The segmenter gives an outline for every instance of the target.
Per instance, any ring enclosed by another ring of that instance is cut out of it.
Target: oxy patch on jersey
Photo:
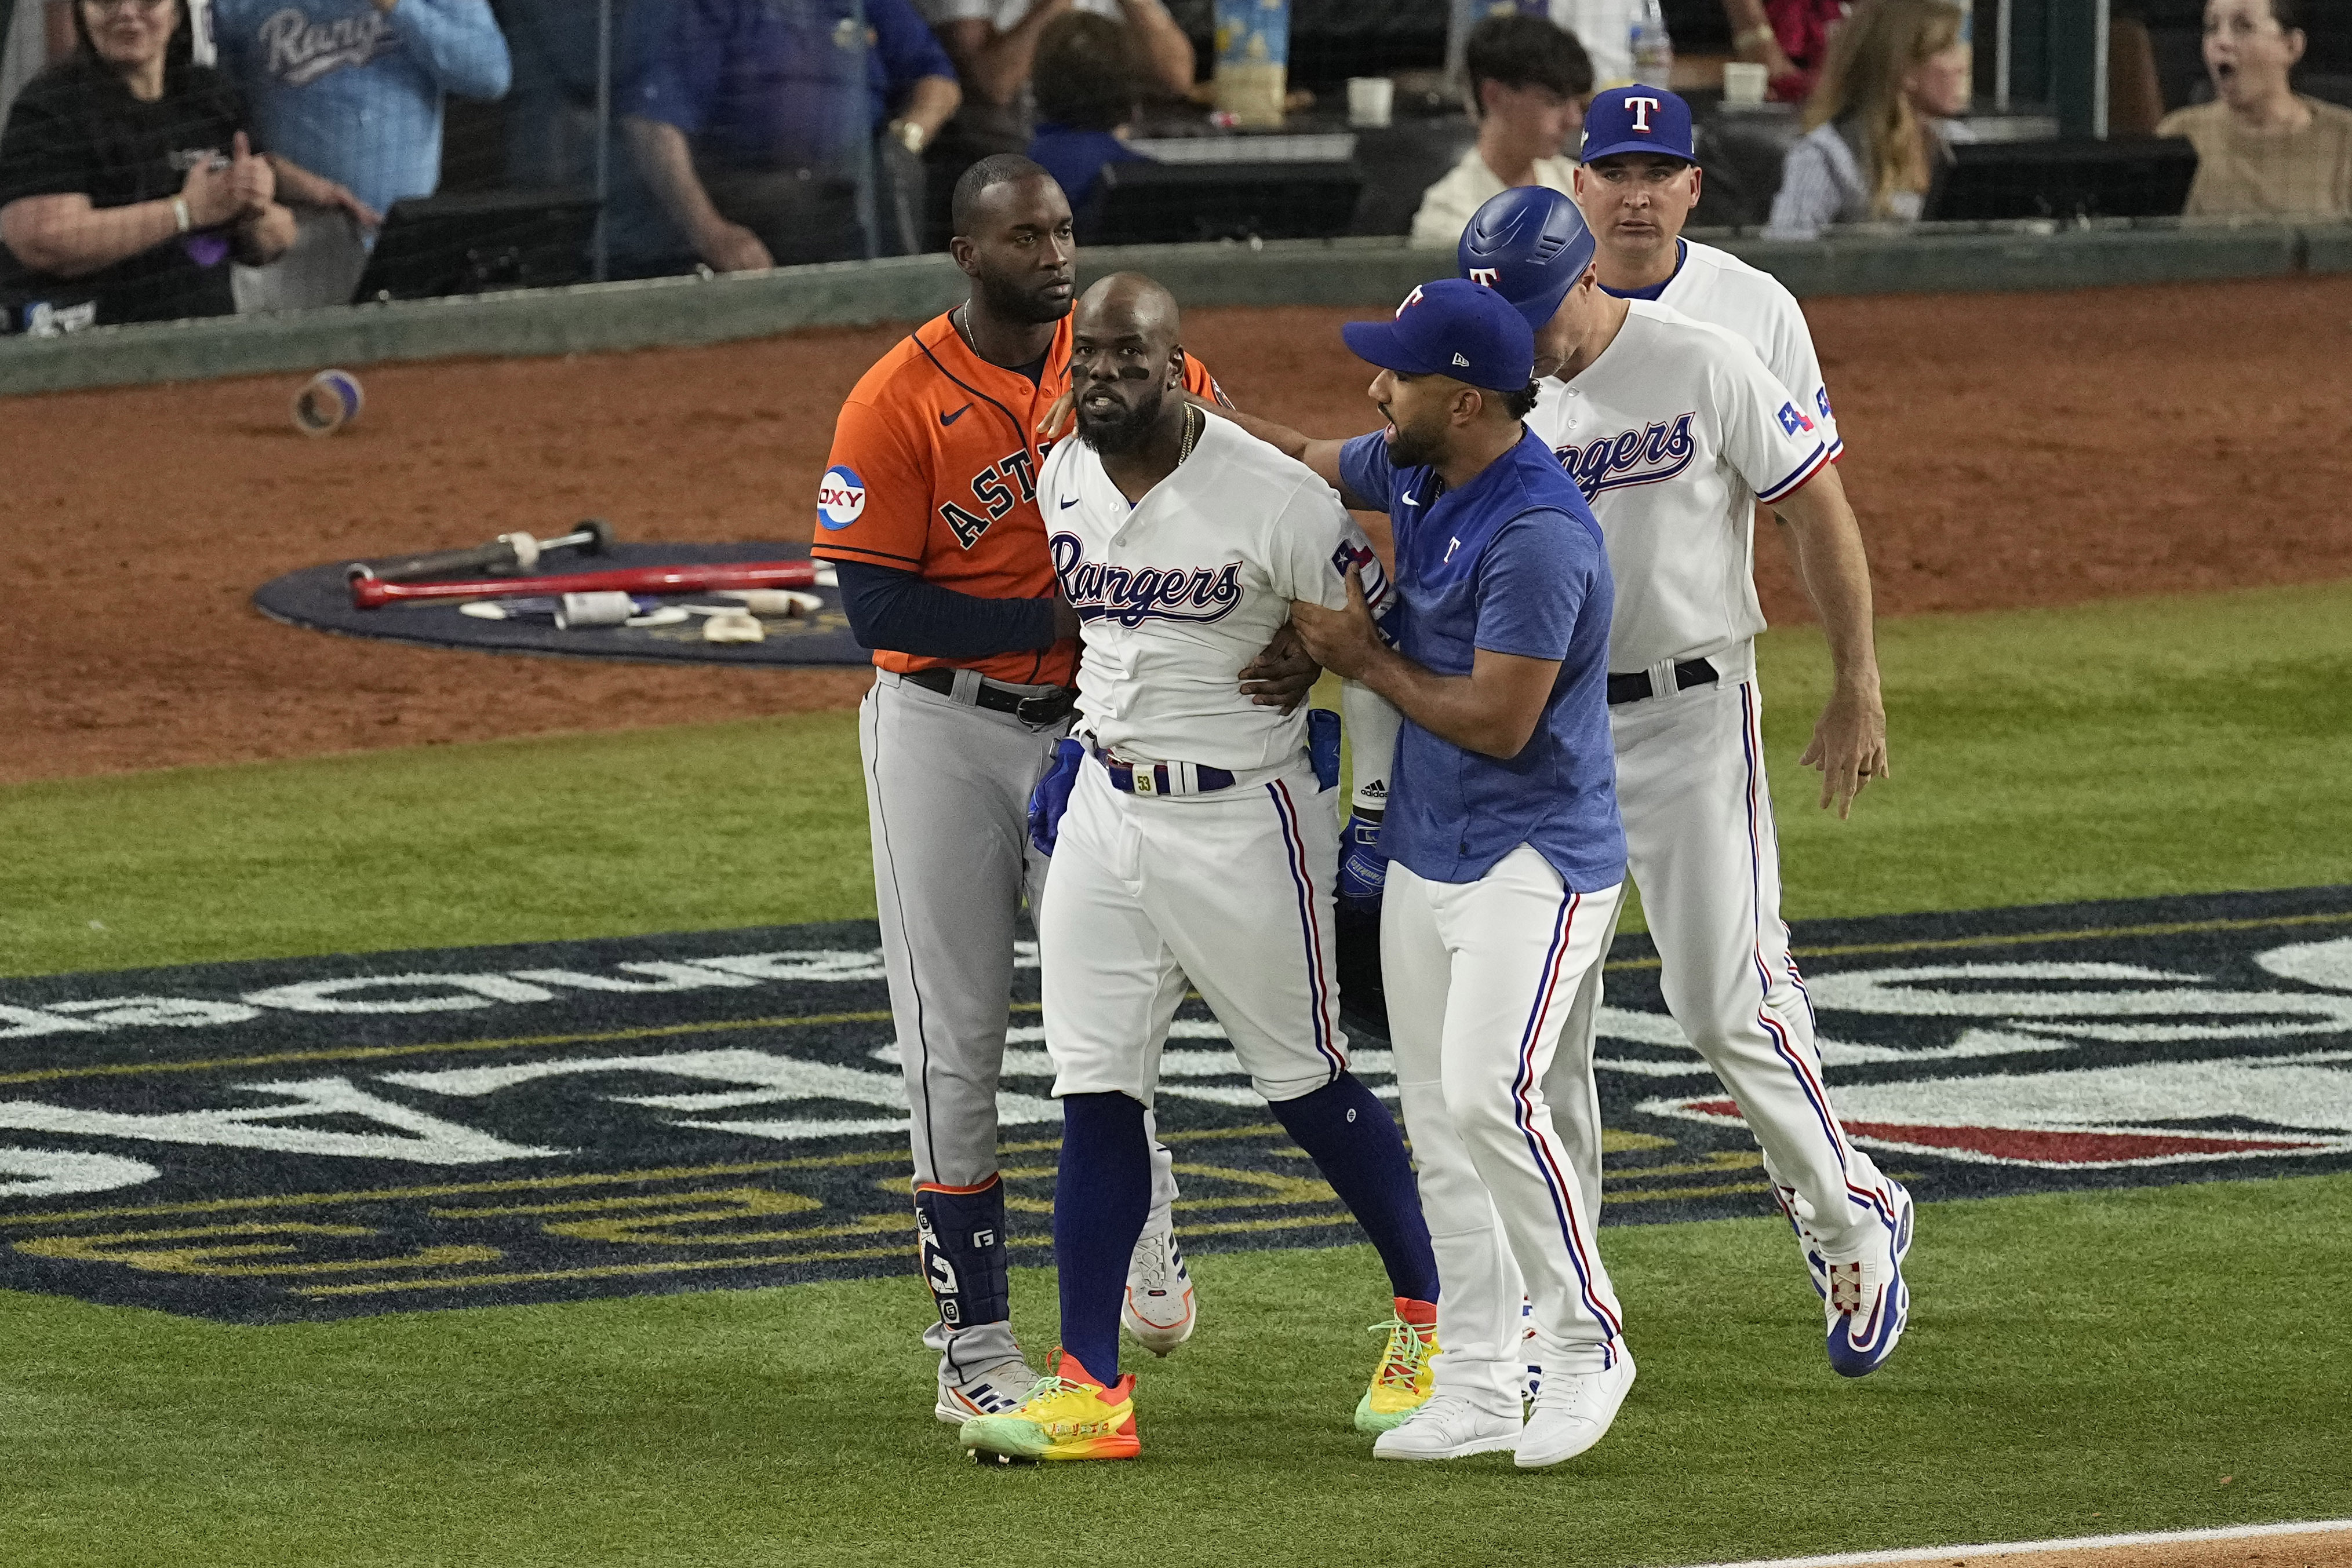
[[[1208,624],[1222,620],[1241,603],[1241,561],[1228,562],[1220,567],[1131,569],[1087,560],[1084,542],[1073,533],[1055,533],[1050,539],[1051,555],[1065,594],[1084,622],[1108,619],[1130,630],[1151,619]]]
[[[1697,413],[1692,410],[1666,421],[1653,422],[1641,431],[1628,430],[1581,444],[1572,442],[1553,449],[1567,474],[1576,482],[1589,503],[1604,490],[1662,482],[1680,475],[1689,467],[1696,453],[1691,429]]]
[[[818,511],[820,523],[829,530],[838,530],[857,521],[866,507],[866,485],[855,470],[845,465],[836,465],[827,470],[821,479],[818,493]]]

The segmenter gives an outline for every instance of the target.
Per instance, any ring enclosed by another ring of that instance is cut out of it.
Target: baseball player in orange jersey
[[[1011,1331],[1003,1193],[997,1155],[998,1092],[1022,903],[1036,905],[1048,862],[1027,843],[1026,801],[1071,723],[1079,622],[1057,589],[1036,499],[1040,418],[1069,385],[1076,249],[1067,199],[1045,170],[1024,158],[997,155],[969,169],[954,191],[952,255],[972,282],[967,302],[919,328],[866,371],[843,407],[819,497],[814,556],[835,563],[852,626],[878,667],[859,723],[883,949],[908,1101],[922,1269],[940,1313],[923,1339],[940,1354],[935,1414],[950,1424],[1014,1407],[1035,1380]],[[1132,1255],[1123,1323],[1143,1345],[1163,1355],[1191,1333],[1197,1314],[1192,1289],[1171,1230],[1169,1155],[1154,1140],[1152,1213]],[[1286,706],[1304,699],[1317,672],[1286,635],[1244,672],[1245,693]],[[1224,402],[1208,371],[1188,360],[1186,389]],[[1041,1121],[1055,1115],[1048,1103],[1020,1106]]]

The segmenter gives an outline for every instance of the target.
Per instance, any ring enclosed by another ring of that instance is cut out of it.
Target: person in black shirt
[[[72,0],[79,49],[26,85],[0,134],[0,303],[9,329],[52,331],[80,326],[226,314],[234,310],[228,259],[261,265],[282,254],[296,234],[292,214],[276,201],[277,172],[252,147],[245,102],[224,76],[192,62],[186,0]]]

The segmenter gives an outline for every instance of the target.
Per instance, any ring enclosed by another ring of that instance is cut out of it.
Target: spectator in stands
[[[1135,115],[1139,84],[1128,30],[1096,14],[1065,12],[1045,28],[1037,47],[1034,94],[1039,119],[1027,155],[1048,171],[1064,190],[1083,227],[1086,206],[1099,187],[1106,164],[1149,160],[1125,140]]]
[[[1950,0],[1866,0],[1833,37],[1820,81],[1803,113],[1808,133],[1789,150],[1766,233],[1772,237],[1810,238],[1832,223],[1916,222],[1935,168],[1948,158],[1948,146],[1973,139],[1968,128],[1953,120],[1969,107],[1973,60],[1965,12]]]
[[[859,194],[860,170],[880,162],[885,144],[917,155],[954,112],[961,99],[951,62],[908,0],[865,0],[863,37],[850,0],[803,0],[789,7],[764,0],[677,0],[661,6],[641,1],[633,6],[630,78],[617,101],[637,169],[675,233],[668,245],[647,254],[641,231],[618,221],[611,226],[615,277],[689,271],[697,259],[721,272],[856,258],[867,255],[870,212]]]
[[[45,68],[19,94],[0,140],[0,299],[8,329],[47,333],[89,325],[228,314],[234,308],[227,258],[262,264],[284,253],[295,236],[295,217],[276,200],[279,172],[252,149],[249,120],[241,97],[225,76],[192,61],[193,31],[184,0],[75,0],[75,54]]]
[[[512,64],[511,83],[505,101],[506,172],[509,184],[527,189],[583,190],[593,187],[596,164],[598,30],[592,16],[583,23],[577,0],[503,0],[499,8]],[[614,0],[614,14],[615,53],[627,27],[627,0]]]
[[[1170,15],[1162,0],[918,0],[953,62],[965,96],[958,129],[974,141],[974,161],[990,152],[1018,151],[1028,140],[1030,85],[1047,26],[1076,11],[1125,25],[1131,37],[1130,58],[1138,63],[1139,86],[1174,98],[1189,94],[1197,67],[1192,42]],[[981,141],[1003,141],[1005,145],[980,148]]]
[[[1592,85],[1602,89],[1631,84],[1633,78],[1632,28],[1643,13],[1643,0],[1517,0],[1517,9],[1549,19],[1574,37],[1585,52]],[[1489,5],[1489,12],[1505,8]]]
[[[1732,32],[1738,59],[1767,67],[1769,97],[1782,102],[1802,102],[1812,90],[1826,60],[1831,36],[1853,8],[1850,0],[1722,0]]]
[[[509,50],[486,0],[213,0],[213,28],[223,68],[249,99],[262,139],[277,156],[283,193],[296,204],[299,235],[287,256],[265,269],[239,269],[234,282],[240,311],[290,309],[350,303],[382,214],[399,199],[432,194],[440,181],[445,93],[484,101],[503,96],[511,79]],[[297,188],[286,179],[284,159],[323,176],[323,188]]]
[[[1479,128],[1476,142],[1454,169],[1427,189],[1412,223],[1412,245],[1453,247],[1476,208],[1507,188],[1538,184],[1571,194],[1575,161],[1563,152],[1581,128],[1583,105],[1592,89],[1592,67],[1578,39],[1551,21],[1529,15],[1502,14],[1480,21],[1465,43],[1465,76],[1469,100]]]
[[[2293,91],[2289,75],[2305,50],[2300,0],[2206,0],[2202,53],[2217,95],[2214,101],[2172,112],[2157,126],[2160,135],[2187,137],[2196,148],[2200,162],[2184,210],[2190,215],[2266,214],[2352,217],[2352,110]]]

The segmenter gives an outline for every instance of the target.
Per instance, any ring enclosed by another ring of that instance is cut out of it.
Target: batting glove
[[[1057,742],[1053,762],[1034,789],[1026,809],[1030,841],[1040,853],[1049,857],[1055,852],[1059,825],[1087,752],[1082,741],[1066,737]]]
[[[1336,895],[1341,905],[1369,912],[1379,909],[1382,894],[1388,858],[1381,849],[1381,821],[1379,816],[1358,812],[1351,817],[1342,833]]]

